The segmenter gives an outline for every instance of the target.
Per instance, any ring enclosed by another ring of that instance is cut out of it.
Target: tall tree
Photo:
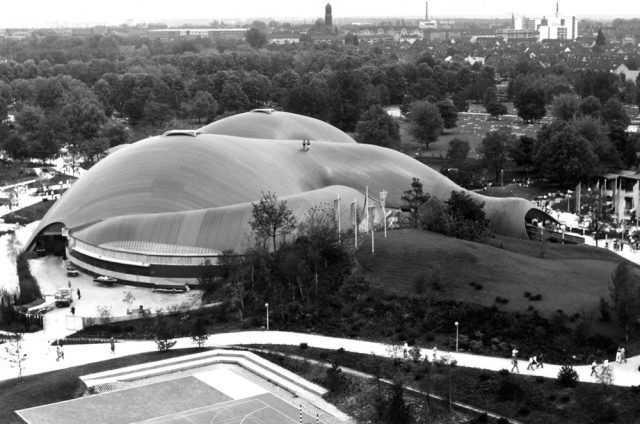
[[[357,141],[361,143],[372,144],[384,147],[395,148],[399,145],[400,140],[399,127],[397,122],[379,105],[374,105],[362,114],[356,126],[356,132],[355,137]]]
[[[637,276],[632,275],[629,265],[623,261],[618,266],[613,273],[609,287],[612,306],[617,316],[618,321],[625,328],[625,339],[628,343],[630,332],[630,324],[640,318],[640,289]]]
[[[446,155],[447,162],[453,167],[458,167],[462,166],[467,159],[468,155],[470,151],[470,146],[468,141],[459,139],[458,138],[454,138],[449,142],[449,146]]]
[[[277,237],[285,237],[296,229],[296,218],[291,210],[287,208],[286,201],[278,201],[277,197],[274,193],[268,192],[263,194],[259,202],[252,204],[252,219],[249,223],[257,238],[265,241],[271,239],[274,253],[277,247]]]
[[[458,112],[454,104],[449,100],[442,100],[436,104],[438,108],[443,122],[444,128],[448,129],[455,128],[457,122],[458,116]]]
[[[545,103],[545,92],[540,86],[531,85],[522,89],[514,100],[514,105],[518,111],[518,115],[523,119],[525,123],[530,123],[536,120],[538,120],[545,116],[546,112]]]
[[[409,130],[412,136],[424,144],[428,151],[429,143],[435,142],[441,133],[444,126],[438,107],[426,101],[418,101],[411,104],[408,119],[409,117],[410,126]]]
[[[507,163],[508,157],[508,152],[511,144],[515,143],[515,138],[506,127],[498,130],[488,132],[482,141],[479,150],[483,160],[484,165],[494,172],[496,181],[498,181],[500,173],[503,170]]]
[[[250,46],[256,48],[260,48],[264,47],[267,43],[267,36],[266,32],[256,27],[251,27],[246,33],[246,39]]]
[[[597,158],[588,140],[579,134],[574,126],[564,121],[555,121],[549,125],[545,125],[538,133],[533,155],[535,167],[541,172],[543,176],[557,182],[568,184],[572,184],[592,174],[597,163]]]
[[[486,110],[490,115],[498,120],[500,119],[500,116],[507,114],[508,110],[506,106],[506,105],[497,101],[493,101],[491,102],[485,106]]]
[[[422,205],[429,200],[430,197],[428,193],[424,193],[422,184],[418,178],[412,178],[411,187],[409,190],[405,191],[401,198],[403,202],[403,208],[407,210],[412,214],[413,222],[413,226],[417,227],[419,221],[420,207]]]
[[[553,98],[552,112],[554,117],[562,120],[569,121],[577,115],[579,109],[580,101],[578,97],[574,95],[570,94],[562,94],[557,96]]]

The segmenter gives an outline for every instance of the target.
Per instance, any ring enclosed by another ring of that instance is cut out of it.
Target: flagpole
[[[354,233],[355,247],[357,250],[358,244],[358,232],[357,211],[357,199],[354,199],[353,205],[354,205],[353,209],[353,213]]]
[[[341,217],[340,200],[340,196],[337,196],[337,213],[338,217],[337,221],[338,229],[338,242],[341,243]]]
[[[366,186],[365,193],[365,232],[369,232],[369,211],[368,209],[369,205],[369,201],[368,186]]]

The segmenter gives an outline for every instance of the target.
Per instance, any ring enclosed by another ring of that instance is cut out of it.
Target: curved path
[[[56,349],[48,345],[47,341],[39,333],[24,335],[23,350],[28,356],[24,364],[23,375],[31,375],[110,359],[118,357],[157,350],[154,341],[120,341],[116,344],[115,353],[111,354],[109,343],[64,346],[65,360],[56,361]],[[226,346],[256,344],[298,345],[304,342],[309,346],[330,349],[343,348],[348,351],[383,356],[403,355],[399,346],[394,350],[388,344],[291,332],[269,331],[245,331],[241,332],[210,334],[206,346]],[[448,355],[461,366],[492,370],[511,369],[510,359],[471,354],[437,351],[438,359]],[[621,364],[610,362],[613,373],[613,384],[621,386],[640,385],[640,356],[636,356]],[[519,360],[520,375],[538,375],[549,378],[557,378],[561,365],[545,364],[543,368],[527,371],[527,360]],[[0,348],[0,381],[17,377],[17,370],[10,367],[5,349]],[[596,378],[590,376],[591,369],[589,365],[574,366],[581,382],[598,382]],[[190,338],[179,338],[175,348],[195,347]],[[422,349],[422,353],[431,359],[433,351],[432,347]]]

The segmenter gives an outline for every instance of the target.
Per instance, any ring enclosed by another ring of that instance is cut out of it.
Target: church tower
[[[325,25],[331,27],[332,25],[332,8],[329,2],[326,6],[325,9]]]

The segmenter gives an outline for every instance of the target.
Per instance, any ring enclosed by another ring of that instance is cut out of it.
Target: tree
[[[409,405],[405,403],[404,396],[404,389],[401,382],[397,380],[392,387],[389,394],[381,399],[382,402],[377,402],[376,408],[378,417],[381,423],[390,424],[407,424],[411,422],[411,409]]]
[[[191,337],[193,342],[200,348],[202,348],[208,339],[208,336],[204,320],[200,315],[196,320],[191,330]]]
[[[449,146],[446,155],[447,162],[450,166],[458,168],[467,160],[468,155],[470,151],[470,146],[468,141],[459,139],[458,138],[454,138],[449,142]]]
[[[507,163],[508,157],[509,146],[515,142],[515,137],[511,134],[509,129],[504,128],[494,131],[489,131],[482,141],[479,151],[482,156],[483,164],[494,172],[496,181],[499,181],[500,172],[503,170]]]
[[[591,95],[584,98],[579,105],[579,109],[580,113],[584,116],[589,116],[593,118],[600,118],[602,109],[602,104],[598,98]]]
[[[603,230],[606,224],[612,224],[612,209],[597,191],[591,195],[587,195],[583,202],[584,206],[588,208],[590,217],[589,230],[593,235],[597,248],[598,246],[598,240],[605,236]]]
[[[251,47],[256,48],[260,48],[264,47],[267,43],[267,36],[266,32],[262,30],[255,27],[252,27],[247,31],[245,36],[247,41]]]
[[[606,44],[606,40],[601,28],[599,28],[597,34],[595,42],[593,49],[595,51],[602,51],[603,46]]]
[[[607,168],[621,167],[621,163],[620,156],[614,144],[610,139],[608,135],[608,128],[602,124],[600,120],[593,119],[586,117],[581,117],[571,121],[579,135],[588,140],[591,145],[593,151],[596,155],[598,159],[599,172],[605,172]]]
[[[431,142],[435,142],[441,133],[444,126],[438,107],[426,101],[418,101],[411,104],[408,118],[410,123],[409,133],[420,142],[426,145],[427,151]]]
[[[271,239],[274,253],[277,246],[276,242],[278,235],[284,238],[296,228],[296,218],[291,210],[287,208],[286,201],[278,201],[277,197],[274,193],[268,192],[263,194],[258,203],[252,203],[252,219],[249,223],[257,238],[265,241]]]
[[[123,297],[123,302],[127,304],[127,309],[128,311],[131,310],[131,307],[133,303],[136,299],[134,295],[133,295],[131,291],[127,291],[129,292],[126,292],[124,298]]]
[[[523,135],[518,138],[516,142],[512,144],[509,150],[509,155],[517,165],[525,168],[525,169],[533,165],[533,152],[536,141],[534,138]]]
[[[400,139],[399,127],[397,122],[379,105],[371,105],[369,109],[362,114],[360,119],[356,125],[355,132],[355,138],[358,142],[363,143],[376,145],[384,147],[395,148],[399,145]]]
[[[9,336],[7,346],[5,346],[5,351],[7,354],[6,360],[9,362],[10,366],[18,369],[18,381],[20,381],[22,377],[22,373],[24,369],[26,360],[27,360],[27,355],[24,351],[22,343],[23,339],[23,334],[19,333],[13,333]]]
[[[449,199],[445,202],[447,215],[445,221],[445,234],[454,237],[473,241],[486,239],[488,234],[489,222],[486,218],[484,207],[484,203],[474,199],[468,194],[463,191],[452,191]]]
[[[485,106],[487,113],[488,113],[493,117],[499,120],[501,116],[507,114],[508,110],[506,106],[502,103],[496,101],[492,101],[494,102],[491,102]]]
[[[484,105],[486,109],[488,105],[492,103],[497,103],[498,101],[497,91],[496,87],[491,86],[486,89],[483,96],[483,105]]]
[[[208,92],[200,90],[196,92],[195,96],[191,102],[185,103],[183,104],[183,108],[189,116],[197,118],[199,124],[203,118],[208,122],[213,121],[218,111],[218,103],[212,95]]]
[[[553,98],[552,112],[554,117],[563,120],[568,121],[574,118],[577,114],[579,109],[580,101],[578,97],[574,95],[570,94],[562,94],[557,96]]]
[[[156,325],[156,332],[155,341],[157,348],[160,352],[165,352],[171,349],[178,342],[175,340],[173,340],[174,334],[173,330],[166,322],[158,317]]]
[[[631,273],[631,269],[627,263],[621,262],[612,275],[609,287],[612,307],[620,324],[625,328],[625,341],[629,342],[630,325],[640,317],[640,288],[638,284],[638,278]]]
[[[455,128],[457,122],[458,116],[458,112],[454,104],[449,100],[442,100],[436,104],[443,122],[444,128],[448,129]]]
[[[565,121],[556,121],[548,125],[543,126],[538,133],[533,155],[534,164],[543,176],[557,182],[568,184],[573,184],[592,174],[597,164],[597,158],[588,140],[579,134],[574,126]]]
[[[429,200],[429,194],[423,192],[423,186],[418,178],[412,178],[411,189],[405,191],[401,198],[403,202],[403,209],[409,210],[411,212],[413,220],[413,226],[417,227],[419,220],[419,214],[420,206]]]
[[[529,85],[522,89],[514,100],[514,105],[518,111],[518,115],[522,118],[525,123],[530,123],[535,120],[538,120],[545,116],[546,112],[545,105],[545,92],[540,86]]]

